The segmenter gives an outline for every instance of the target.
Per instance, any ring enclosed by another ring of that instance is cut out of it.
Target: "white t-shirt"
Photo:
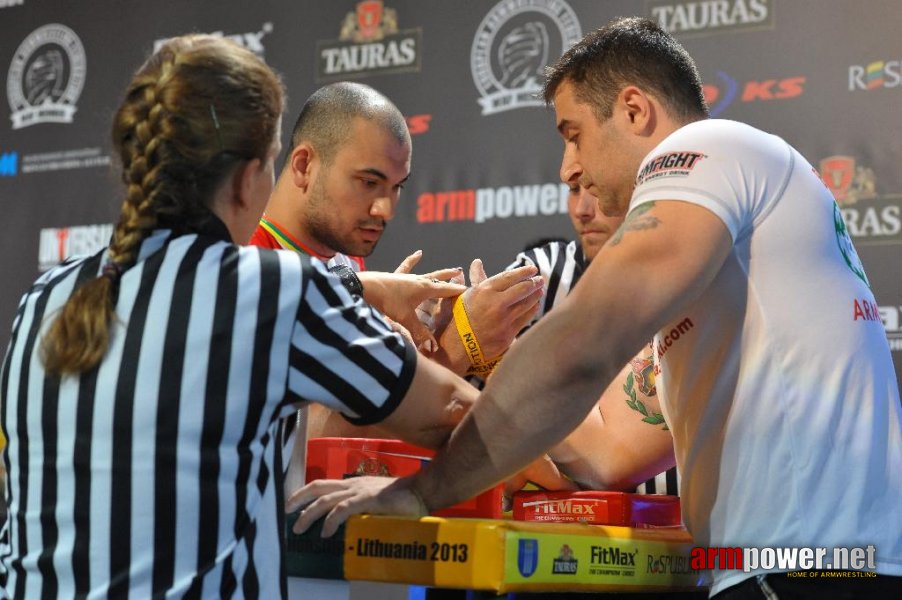
[[[733,238],[733,250],[713,282],[688,309],[655,336],[658,393],[674,439],[685,522],[700,547],[876,547],[877,571],[902,576],[902,407],[888,344],[873,295],[833,197],[810,164],[782,139],[740,123],[723,120],[704,120],[683,127],[664,140],[643,160],[630,208],[655,200],[680,200],[706,207],[723,221]],[[713,573],[712,595],[751,574],[726,570]]]

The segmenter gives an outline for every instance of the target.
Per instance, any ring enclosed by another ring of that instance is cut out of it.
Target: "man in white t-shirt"
[[[319,497],[304,513],[300,526],[327,512],[326,533],[354,512],[415,513],[456,502],[513,472],[562,438],[592,409],[599,392],[653,333],[658,395],[674,440],[685,522],[700,548],[824,548],[830,561],[835,547],[866,556],[866,565],[820,563],[815,569],[865,569],[879,577],[788,577],[780,572],[794,569],[713,570],[711,594],[726,598],[802,597],[902,597],[902,408],[888,345],[873,294],[835,202],[810,164],[782,139],[737,122],[709,119],[695,63],[675,40],[649,19],[617,19],[578,42],[547,73],[544,98],[555,105],[557,127],[565,142],[562,169],[580,169],[579,182],[597,196],[606,215],[627,214],[624,224],[593,261],[572,293],[513,346],[444,450],[417,476],[398,481],[323,482],[309,487],[291,500],[297,505]]]

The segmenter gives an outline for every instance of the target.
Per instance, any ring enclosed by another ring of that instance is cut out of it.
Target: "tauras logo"
[[[481,223],[491,219],[504,219],[518,217],[547,216],[567,213],[568,185],[556,183],[530,185],[506,186],[495,188],[464,189],[435,192],[423,192],[417,199],[417,211],[416,218],[419,223],[432,223],[448,221],[473,221]]]
[[[558,557],[553,560],[552,571],[553,574],[560,574],[573,575],[577,573],[578,569],[578,560],[573,557],[573,551],[568,544],[564,544],[561,548]]]
[[[819,173],[826,186],[832,193],[839,208],[844,227],[849,235],[859,243],[884,244],[888,242],[902,242],[902,194],[877,194],[877,180],[874,170],[867,166],[859,164],[853,156],[834,155],[823,159],[819,164]]]
[[[41,123],[72,123],[77,108],[76,104],[84,84],[86,72],[86,55],[81,41],[72,29],[62,24],[47,24],[30,33],[16,50],[8,73],[7,93],[11,111],[12,128],[17,129]]]
[[[55,228],[43,228],[39,234],[39,250],[38,254],[39,270],[44,271],[73,256],[91,255],[101,250],[109,244],[114,228],[114,224],[98,224]]]
[[[243,46],[256,54],[262,58],[265,54],[265,47],[262,39],[273,31],[273,24],[270,22],[264,22],[260,31],[234,34],[226,34],[222,31],[209,32],[210,35],[227,38]],[[153,51],[156,52],[170,38],[161,38],[154,41]]]
[[[673,34],[697,34],[731,32],[756,28],[772,27],[774,23],[772,4],[774,0],[694,0],[690,1],[668,0],[653,0],[646,2],[646,14],[658,22],[663,29]]]
[[[345,78],[351,75],[380,74],[420,70],[420,57],[421,35],[420,29],[398,30],[397,10],[385,6],[381,0],[365,0],[358,3],[354,12],[349,12],[342,23],[338,39],[317,42],[318,65],[317,80],[331,80]]]

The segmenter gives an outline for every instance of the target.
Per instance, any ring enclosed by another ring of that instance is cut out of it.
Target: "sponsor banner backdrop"
[[[813,163],[834,193],[850,235],[867,272],[899,370],[902,365],[902,280],[897,276],[902,246],[902,139],[895,124],[902,95],[902,45],[895,30],[902,8],[895,0],[651,0],[483,0],[461,3],[432,0],[294,0],[160,2],[151,4],[128,0],[82,0],[62,4],[28,0],[0,0],[0,75],[5,83],[5,98],[0,99],[0,196],[6,224],[1,261],[6,283],[0,291],[0,339],[5,347],[18,299],[37,274],[69,254],[90,252],[104,244],[117,217],[121,194],[109,141],[111,117],[131,74],[162,39],[194,30],[228,36],[259,54],[283,76],[290,95],[283,144],[305,98],[323,83],[348,79],[367,83],[389,96],[407,117],[414,145],[412,173],[394,218],[368,267],[392,270],[410,251],[424,249],[421,270],[469,264],[474,257],[482,257],[490,274],[502,268],[525,246],[546,237],[574,237],[566,212],[566,188],[557,180],[562,145],[554,126],[553,112],[537,100],[542,70],[582,35],[618,15],[648,15],[676,34],[697,61],[713,116],[744,121],[787,138]]]

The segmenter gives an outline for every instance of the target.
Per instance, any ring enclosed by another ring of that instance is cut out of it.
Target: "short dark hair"
[[[707,117],[708,113],[701,82],[695,63],[686,50],[654,21],[638,17],[620,18],[613,20],[603,27],[591,32],[565,52],[554,65],[546,69],[543,93],[545,102],[550,105],[559,86],[566,81],[573,83],[576,97],[592,106],[596,117],[603,121],[611,117],[616,96],[626,85],[636,85],[657,98],[673,118],[685,123]]]
[[[338,82],[321,87],[310,96],[305,103],[294,126],[288,156],[299,143],[308,142],[319,152],[324,162],[329,163],[343,143],[348,142],[352,119],[358,117],[378,122],[397,139],[399,143],[409,143],[410,137],[404,117],[395,105],[385,96],[371,87],[363,84],[350,82]]]

